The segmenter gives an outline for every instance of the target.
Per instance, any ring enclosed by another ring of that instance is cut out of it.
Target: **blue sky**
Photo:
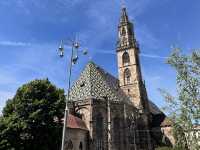
[[[89,49],[89,56],[80,58],[78,65],[74,66],[73,71],[73,80],[77,78],[80,72],[89,60],[91,59],[108,71],[117,77],[117,68],[115,48],[117,37],[117,26],[119,21],[120,11],[120,0],[51,0],[0,0],[0,19],[1,17],[0,29],[0,111],[5,105],[5,101],[14,95],[18,87],[27,82],[34,79],[47,78],[60,88],[67,88],[67,64],[69,56],[70,48],[66,46],[66,56],[63,60],[59,58],[56,51],[61,39],[73,38],[77,34],[81,42],[82,46]],[[168,90],[174,94],[176,89],[175,82],[175,73],[165,62],[171,51],[171,45],[177,45],[187,53],[191,52],[191,49],[199,48],[200,30],[200,0],[126,0],[126,4],[130,19],[134,22],[136,37],[140,44],[141,52],[141,60],[143,76],[146,82],[149,98],[153,100],[157,105],[164,106],[164,101],[157,88],[163,88]]]

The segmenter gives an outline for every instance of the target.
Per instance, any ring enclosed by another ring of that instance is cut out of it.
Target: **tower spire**
[[[145,104],[144,104],[147,98],[145,95],[144,87],[143,82],[139,58],[139,46],[136,41],[134,33],[134,28],[133,24],[129,21],[128,15],[126,9],[126,7],[122,7],[121,14],[120,22],[118,28],[118,43],[117,47],[118,67],[120,85],[121,89],[128,95],[136,107],[142,110],[145,108]]]
[[[117,50],[124,49],[125,47],[128,48],[132,47],[132,48],[136,46],[136,43],[134,33],[134,29],[133,25],[129,20],[128,14],[126,8],[127,7],[123,7],[121,10],[121,15],[119,24],[118,28],[119,32],[118,37],[118,41]]]
[[[122,10],[121,14],[120,23],[128,23],[129,21],[126,9],[125,5],[124,8],[122,5]]]
[[[128,16],[126,10],[126,5],[125,0],[121,0],[121,11],[122,9],[120,21],[121,22],[123,23],[124,21],[124,23],[127,22],[128,22]]]

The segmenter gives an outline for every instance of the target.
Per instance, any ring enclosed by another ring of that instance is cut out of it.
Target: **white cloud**
[[[157,55],[149,54],[141,53],[140,56],[154,59],[167,59],[168,57],[161,56]]]
[[[29,46],[32,44],[30,43],[23,42],[9,41],[0,41],[0,45],[5,46]]]
[[[146,25],[138,23],[136,29],[136,39],[138,39],[140,45],[141,42],[141,45],[147,47],[145,48],[156,49],[160,48],[161,42],[158,38],[156,38],[154,34],[150,31]]]
[[[99,54],[112,55],[116,55],[116,52],[112,50],[104,50],[100,49],[102,50],[98,49],[93,49],[92,54],[92,55]],[[143,57],[151,59],[161,59],[166,60],[168,57],[158,55],[145,53],[140,53],[140,56]]]

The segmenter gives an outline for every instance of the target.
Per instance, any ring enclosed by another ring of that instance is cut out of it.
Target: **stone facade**
[[[141,76],[140,68],[138,52],[139,54],[139,49],[137,46],[133,30],[133,24],[129,22],[125,7],[122,10],[122,15],[120,21],[120,23],[118,29],[118,39],[117,52],[119,80],[121,89],[131,98],[134,104],[137,108],[141,108],[141,100],[140,102],[141,96],[140,86]]]
[[[88,150],[88,128],[86,126],[84,121],[77,117],[70,114],[69,114],[67,118],[67,125],[66,136],[65,141],[66,141],[65,145],[65,149],[70,150]]]
[[[93,150],[131,150],[136,148],[136,146],[138,150],[151,150],[152,148],[151,140],[147,124],[144,115],[140,113],[138,109],[134,106],[131,100],[126,95],[120,87],[119,85],[119,81],[114,77],[92,62],[89,62],[81,74],[79,78],[71,89],[70,95],[71,103],[73,103],[73,107],[69,107],[71,108],[70,113],[80,117],[87,127],[89,132],[88,135],[88,149]]]
[[[139,57],[139,47],[135,39],[133,28],[133,24],[129,21],[127,13],[125,8],[123,8],[119,26],[118,28],[119,34],[119,39],[116,54],[117,52],[119,77],[118,79],[107,72],[93,62],[89,62],[79,77],[70,90],[70,100],[69,102],[70,114],[79,117],[86,126],[87,130],[80,130],[80,128],[69,128],[69,133],[73,134],[67,137],[67,141],[72,141],[76,145],[82,141],[83,141],[81,149],[94,150],[153,150],[155,141],[152,137],[152,132],[151,128],[153,124],[153,116],[157,115],[158,116],[164,114],[148,99],[144,81],[143,83],[141,72]],[[73,149],[74,150],[80,150],[80,146]]]
[[[88,138],[87,135],[87,131],[79,129],[68,128],[66,132],[67,132],[69,136],[66,137],[66,149],[69,150],[88,150],[87,145],[88,145],[87,138]]]
[[[142,111],[146,111],[147,114],[148,112],[148,99],[145,86],[142,77],[140,64],[139,55],[140,50],[139,49],[139,45],[135,38],[133,25],[129,20],[126,10],[126,8],[123,8],[121,14],[120,23],[118,27],[118,43],[116,53],[117,51],[118,67],[118,74],[120,86],[123,91],[127,94],[132,102],[133,102],[134,106]]]

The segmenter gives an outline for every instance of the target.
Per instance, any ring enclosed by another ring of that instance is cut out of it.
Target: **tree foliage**
[[[194,124],[199,125],[200,123],[200,53],[199,51],[195,51],[190,55],[183,55],[179,49],[175,49],[169,58],[167,62],[176,70],[177,75],[176,79],[177,89],[177,96],[175,97],[170,94],[164,90],[162,90],[162,93],[166,99],[167,105],[166,109],[169,115],[173,122],[173,127],[174,135],[176,139],[176,147],[180,149],[188,149],[195,150],[200,149],[198,142],[199,141],[198,136],[195,135],[197,134],[191,134],[195,132],[194,129]]]
[[[159,147],[154,150],[175,150],[173,148],[169,147]]]
[[[65,101],[64,91],[57,88],[53,85],[47,80],[34,80],[29,83],[24,85],[17,90],[16,94],[13,99],[8,100],[6,105],[3,110],[3,114],[0,120],[0,150],[46,150],[52,150],[59,149],[61,141],[62,129],[62,124],[61,120],[63,116]]]

